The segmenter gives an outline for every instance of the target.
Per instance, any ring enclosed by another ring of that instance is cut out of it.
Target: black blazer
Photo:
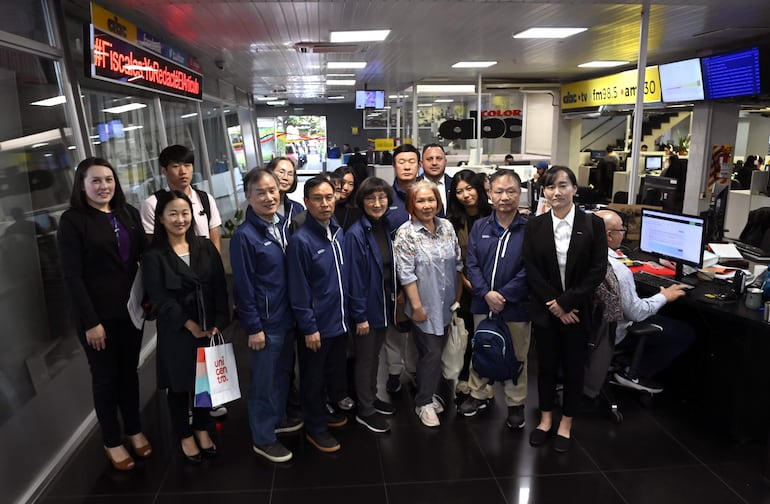
[[[604,224],[602,219],[576,209],[567,259],[565,275],[566,290],[562,288],[556,254],[552,216],[550,211],[528,221],[525,233],[523,248],[523,255],[530,292],[530,314],[533,322],[544,327],[550,327],[561,322],[549,312],[545,302],[555,299],[562,308],[567,311],[577,308],[582,322],[589,315],[593,293],[605,277],[607,265],[607,244]]]
[[[207,238],[197,237],[197,247],[191,247],[191,263],[189,267],[169,246],[153,247],[146,252],[142,263],[145,287],[149,298],[156,305],[158,334],[157,357],[157,382],[159,388],[170,388],[176,392],[193,391],[197,348],[209,344],[209,339],[196,339],[183,325],[189,319],[195,321],[205,330],[216,327],[222,332],[229,322],[228,296],[224,271],[220,256],[213,244]],[[203,324],[203,314],[199,309],[199,298],[197,293],[201,293],[207,325]]]
[[[58,244],[63,276],[71,296],[71,305],[77,326],[89,330],[106,319],[128,318],[127,303],[141,253],[145,243],[145,238],[138,210],[127,204],[117,217],[120,225],[129,230],[131,251],[129,265],[124,265],[121,259],[113,226],[108,215],[92,207],[69,209],[62,214],[58,229]]]

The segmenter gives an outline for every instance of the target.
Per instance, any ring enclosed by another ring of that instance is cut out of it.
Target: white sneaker
[[[441,414],[444,410],[444,402],[442,398],[438,395],[437,394],[433,394],[432,399],[432,405],[434,409],[436,414]]]
[[[423,406],[415,408],[415,411],[423,425],[430,427],[436,427],[440,425],[440,422],[436,414],[433,404],[428,404]]]

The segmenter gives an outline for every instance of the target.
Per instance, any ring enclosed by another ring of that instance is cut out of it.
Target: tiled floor
[[[527,406],[527,429],[515,433],[504,426],[506,410],[502,403],[502,389],[496,389],[497,404],[473,418],[456,417],[454,407],[441,415],[442,427],[434,430],[422,427],[414,413],[411,387],[407,386],[392,398],[399,411],[391,420],[392,432],[376,436],[353,421],[335,433],[343,447],[337,454],[323,454],[306,443],[300,433],[281,438],[296,456],[290,463],[278,465],[265,462],[252,454],[244,401],[229,404],[230,414],[216,426],[215,439],[222,455],[199,466],[189,466],[180,457],[178,443],[171,439],[163,395],[155,395],[144,412],[145,429],[155,448],[152,458],[129,473],[119,473],[108,466],[98,435],[92,435],[45,493],[41,503],[183,503],[187,504],[268,503],[441,503],[656,503],[770,503],[770,486],[765,486],[759,473],[764,454],[764,444],[735,445],[685,413],[684,405],[663,396],[651,407],[643,407],[634,395],[619,393],[625,418],[618,426],[593,411],[576,420],[573,448],[568,454],[557,454],[547,445],[537,449],[528,445],[527,433],[537,422],[534,366],[530,367],[530,395]]]

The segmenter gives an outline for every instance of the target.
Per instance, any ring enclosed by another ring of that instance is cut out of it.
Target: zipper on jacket
[[[339,230],[337,230],[332,237],[331,243],[335,260],[335,266],[337,274],[340,297],[341,321],[345,333],[349,330],[345,322],[345,311],[344,304],[345,294],[343,290],[342,278],[341,277],[340,265],[344,265],[344,260],[342,256],[342,252],[336,239]]]

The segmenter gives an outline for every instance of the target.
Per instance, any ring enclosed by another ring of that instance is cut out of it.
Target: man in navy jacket
[[[530,322],[528,306],[528,288],[522,253],[526,218],[517,212],[522,191],[520,177],[512,170],[500,169],[490,177],[490,192],[494,211],[489,217],[477,220],[471,231],[468,244],[467,275],[474,291],[471,305],[475,326],[489,314],[506,322],[511,333],[515,355],[525,365],[515,385],[511,379],[504,382],[505,400],[508,410],[507,426],[513,429],[522,429],[525,423],[524,404],[527,393],[527,355],[530,344]],[[457,408],[460,415],[471,416],[487,407],[489,401],[484,390],[489,379],[481,376],[471,367],[469,381],[471,396]]]
[[[297,323],[297,346],[300,369],[300,390],[307,440],[322,452],[334,452],[340,450],[340,444],[328,431],[325,404],[325,371],[328,361],[334,363],[344,363],[349,325],[348,309],[346,304],[347,276],[343,252],[344,243],[342,230],[333,219],[335,203],[334,188],[327,178],[316,176],[307,181],[304,188],[304,202],[307,209],[308,217],[305,222],[291,237],[287,249],[288,275],[291,288],[289,295],[291,304]],[[328,422],[328,426],[340,427],[346,424],[348,418],[342,417]]]

